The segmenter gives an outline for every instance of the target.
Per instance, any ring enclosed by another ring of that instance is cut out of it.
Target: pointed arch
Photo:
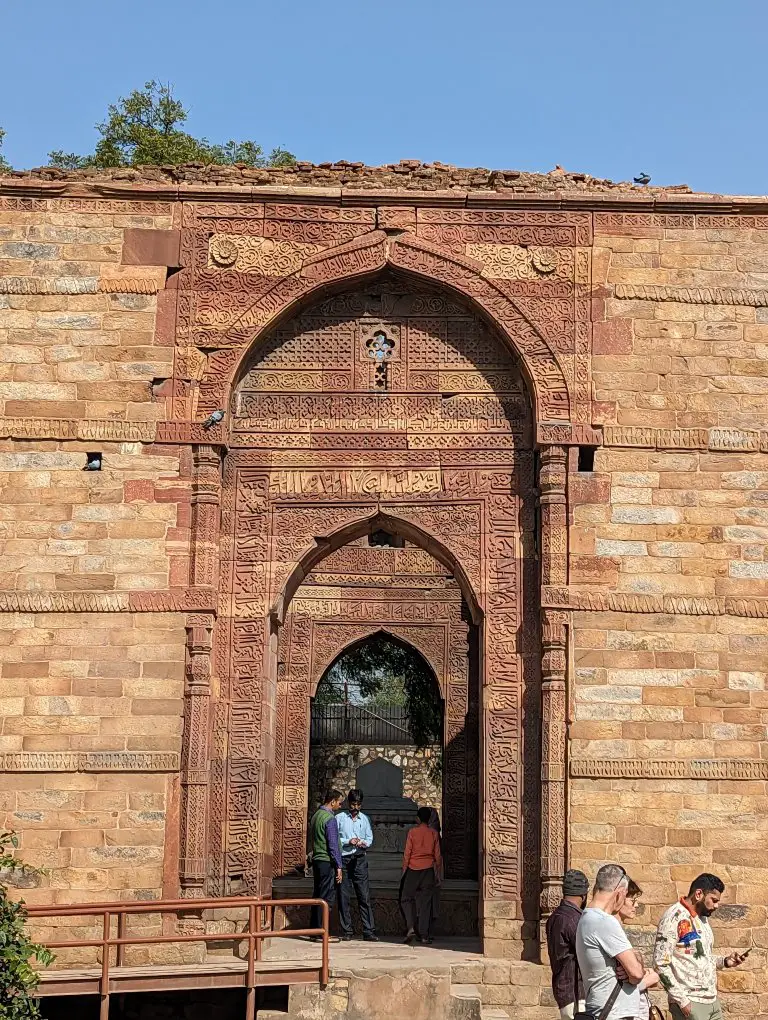
[[[409,232],[391,236],[380,230],[375,230],[350,242],[306,258],[300,269],[282,278],[238,319],[227,335],[228,347],[208,359],[199,387],[197,416],[205,415],[218,408],[228,406],[230,395],[261,335],[324,293],[346,287],[376,275],[387,266],[453,291],[495,328],[519,362],[529,388],[536,422],[569,424],[571,417],[571,394],[565,375],[555,354],[536,328],[509,296],[483,275],[483,266],[474,260],[448,251]]]
[[[428,665],[441,698],[445,701],[445,692],[441,683],[444,678],[445,668],[445,661],[436,661],[433,649],[430,648],[428,642],[420,641],[413,628],[408,629],[407,636],[402,632],[407,629],[395,623],[376,624],[359,624],[354,633],[350,633],[328,649],[321,659],[314,659],[312,663],[309,690],[310,697],[315,697],[320,683],[331,668],[342,658],[366,642],[379,635],[383,635],[395,643],[417,655]],[[347,626],[347,630],[351,631],[352,627]]]
[[[332,552],[360,538],[381,529],[400,536],[425,550],[451,571],[459,586],[474,623],[479,623],[482,618],[480,593],[473,581],[478,580],[476,564],[463,563],[452,550],[456,543],[446,544],[443,537],[409,520],[404,516],[381,509],[366,513],[361,507],[361,516],[347,522],[330,533],[316,535],[297,560],[293,561],[287,572],[281,589],[272,608],[272,617],[275,624],[280,626],[284,621],[290,602],[304,578],[324,559]]]

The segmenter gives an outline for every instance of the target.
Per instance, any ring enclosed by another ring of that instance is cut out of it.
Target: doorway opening
[[[423,657],[412,647],[380,631],[343,652],[321,677],[311,709],[308,809],[313,812],[327,789],[337,788],[346,794],[350,788],[359,788],[364,794],[363,809],[374,827],[374,844],[368,855],[371,878],[374,883],[399,881],[405,833],[414,822],[417,809],[423,806],[434,808],[442,819],[443,703],[434,673]]]

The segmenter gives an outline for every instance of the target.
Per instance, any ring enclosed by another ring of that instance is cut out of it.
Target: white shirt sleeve
[[[596,940],[607,955],[614,959],[622,953],[633,948],[626,935],[621,925],[616,918],[610,917],[610,922],[596,932]]]

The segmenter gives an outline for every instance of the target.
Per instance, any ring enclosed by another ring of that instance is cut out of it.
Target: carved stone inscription
[[[329,498],[346,498],[358,496],[375,496],[390,497],[412,495],[436,495],[442,491],[440,470],[383,470],[375,468],[343,471],[308,471],[292,470],[275,472],[270,475],[269,490],[270,496],[279,497],[314,496]]]

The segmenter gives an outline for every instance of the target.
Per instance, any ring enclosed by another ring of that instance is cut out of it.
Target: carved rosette
[[[569,614],[565,611],[541,609],[542,679],[541,711],[542,725],[541,820],[541,910],[545,917],[557,906],[561,897],[561,884],[565,866],[566,838],[566,760],[567,650],[566,637]],[[567,449],[560,446],[547,446],[540,451],[539,484],[541,574],[541,585],[567,585]]]
[[[199,898],[205,896],[208,785],[209,779],[209,720],[211,685],[210,661],[212,644],[213,614],[194,614],[187,618],[187,654],[185,678],[184,729],[181,784],[182,790],[180,864],[180,878],[182,897]]]

